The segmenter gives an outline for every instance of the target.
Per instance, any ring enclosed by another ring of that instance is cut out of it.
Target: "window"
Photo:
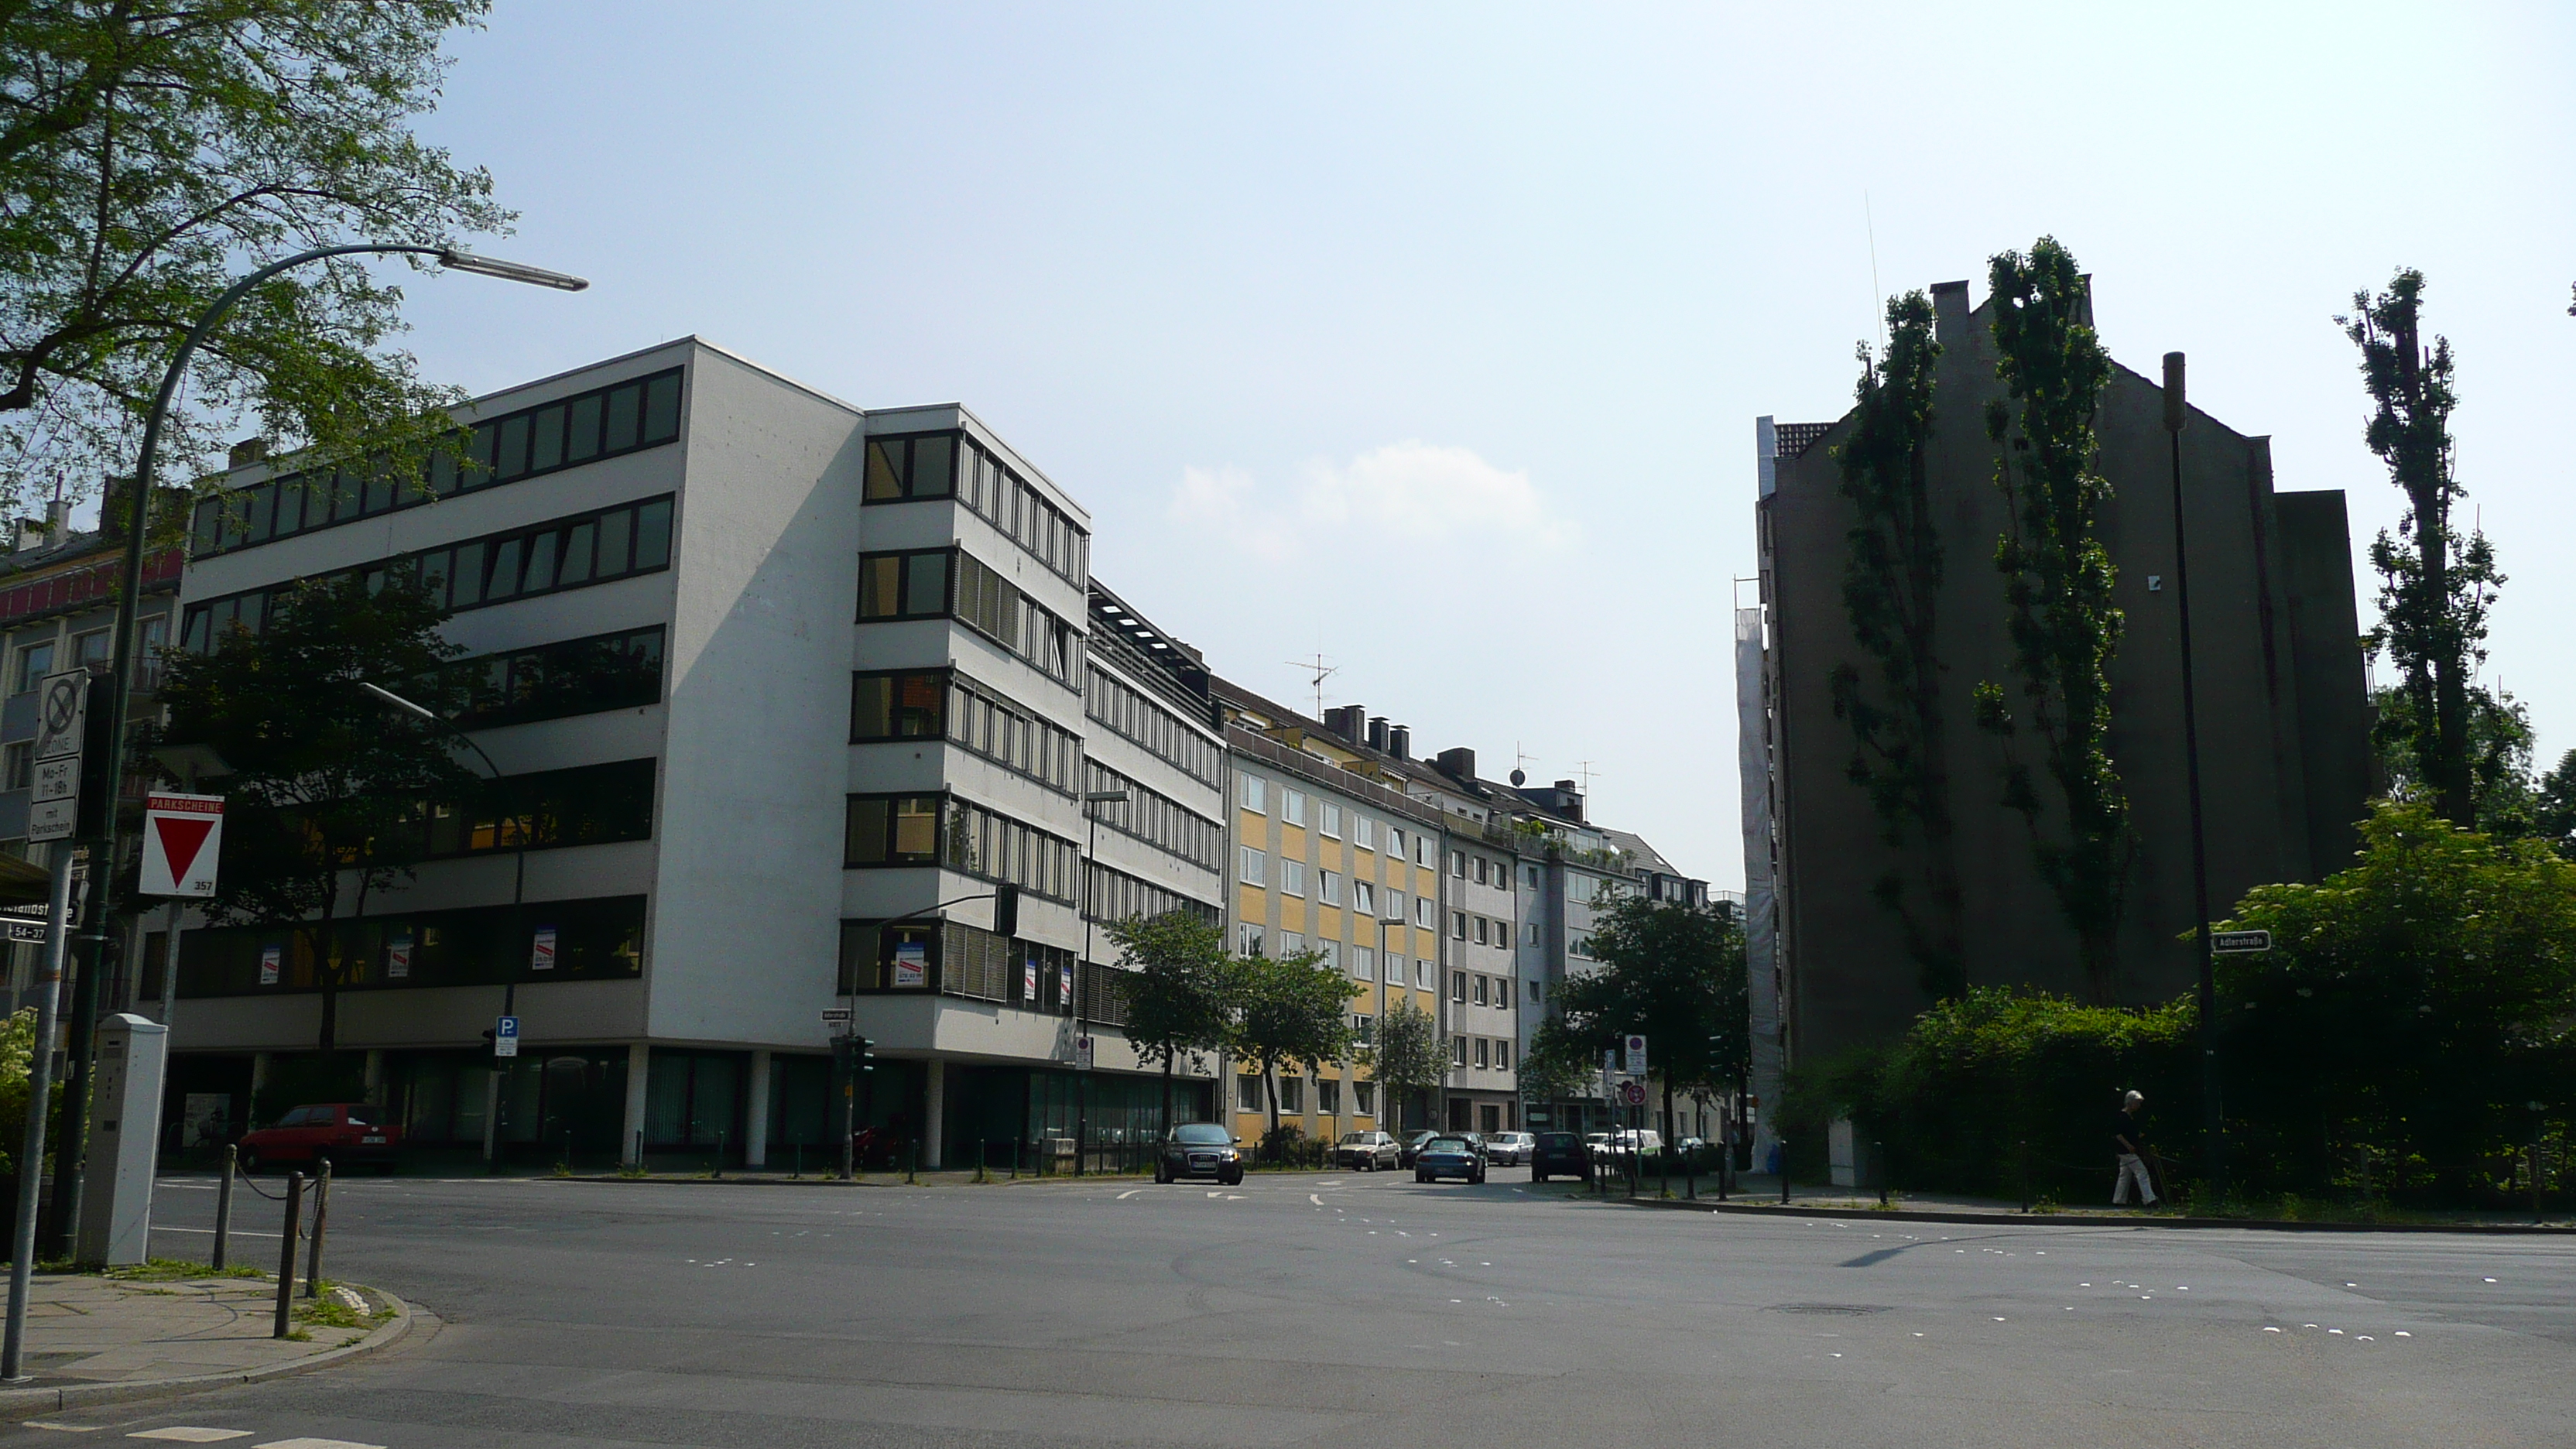
[[[1278,938],[1278,946],[1282,958],[1292,958],[1304,952],[1306,948],[1306,938],[1302,932],[1281,931]]]
[[[417,579],[441,606],[458,611],[664,569],[670,563],[673,504],[667,497],[415,553],[396,556],[316,579],[326,583],[363,577],[376,584],[398,571]],[[194,653],[208,653],[235,629],[257,634],[277,604],[293,595],[296,581],[191,604],[186,610],[180,647]]]
[[[938,863],[939,823],[944,798],[936,795],[913,796],[851,796],[848,802],[845,830],[845,865],[909,864],[928,865]]]
[[[1320,1079],[1316,1082],[1319,1114],[1337,1117],[1341,1111],[1341,1083],[1335,1079]]]
[[[518,909],[506,905],[377,915],[335,922],[325,944],[329,957],[344,963],[340,990],[496,985],[526,979],[540,931],[554,937],[552,980],[630,979],[641,973],[646,897],[638,895],[546,901]],[[199,928],[182,933],[177,995],[187,998],[294,993],[320,989],[309,932],[263,927]],[[262,961],[272,950],[275,975],[263,982]]]
[[[1526,885],[1532,889],[1537,889],[1540,883],[1538,866],[1533,865],[1526,867]]]
[[[1467,915],[1462,912],[1452,912],[1452,936],[1456,941],[1465,942],[1468,937]]]
[[[1533,1003],[1543,1002],[1543,990],[1541,981],[1534,979],[1527,983],[1525,991],[1525,999]]]
[[[32,762],[33,740],[6,745],[5,756],[5,782],[0,788],[15,790],[29,788],[32,783]]]
[[[1489,872],[1490,863],[1487,858],[1479,857],[1474,860],[1474,871],[1476,882],[1480,885],[1490,885]]]
[[[1526,938],[1527,944],[1538,945],[1540,938],[1540,927],[1536,921],[1532,921],[1527,924]]]
[[[1405,958],[1400,955],[1388,954],[1384,961],[1384,980],[1390,984],[1401,985],[1406,978]]]
[[[1262,927],[1246,923],[1239,923],[1238,954],[1248,957],[1261,957],[1265,955],[1264,933]]]
[[[1386,854],[1401,860],[1405,854],[1404,837],[1400,829],[1390,826],[1386,833]]]
[[[458,661],[448,667],[469,696],[456,721],[469,728],[485,728],[650,705],[661,701],[664,630],[654,626]]]
[[[1490,1048],[1488,1039],[1478,1038],[1473,1042],[1474,1056],[1474,1065],[1478,1070],[1487,1069],[1490,1064],[1489,1056]]]
[[[1305,863],[1284,858],[1280,862],[1280,889],[1283,894],[1299,897],[1306,895]]]
[[[678,436],[682,371],[676,369],[474,423],[460,438],[466,459],[442,451],[422,461],[417,479],[406,479],[395,461],[380,456],[349,467],[311,469],[263,480],[201,500],[192,515],[192,556],[201,558],[497,484],[503,484],[674,441]]]
[[[1245,776],[1240,778],[1240,802],[1243,809],[1256,813],[1266,813],[1265,800],[1265,782],[1261,777]]]
[[[1464,972],[1453,972],[1451,986],[1453,1003],[1464,1004],[1468,998],[1467,978]]]
[[[1511,978],[1496,978],[1494,983],[1495,995],[1495,1004],[1498,1008],[1508,1010],[1511,1006]]]
[[[1419,867],[1434,867],[1434,846],[1430,838],[1417,832],[1415,839],[1415,862]]]
[[[1478,1006],[1485,1006],[1489,1004],[1489,978],[1479,975],[1473,978],[1473,1003]]]
[[[1374,948],[1355,944],[1351,949],[1351,973],[1355,978],[1366,981],[1374,979],[1376,969]]]
[[[1497,1070],[1509,1070],[1511,1066],[1511,1042],[1507,1039],[1497,1039],[1494,1043],[1494,1065]]]
[[[1338,970],[1342,968],[1342,942],[1326,940],[1317,943],[1323,965]]]
[[[1450,856],[1450,872],[1453,877],[1463,879],[1466,874],[1465,855],[1460,851],[1451,851]]]
[[[1212,871],[1221,869],[1223,826],[1135,779],[1094,761],[1086,762],[1086,790],[1093,792],[1124,790],[1129,798],[1123,801],[1090,801],[1085,810],[1105,825]],[[1060,737],[1067,759],[1079,752],[1079,742],[1048,725],[1040,727],[1054,737]]]
[[[1415,926],[1427,929],[1436,929],[1436,921],[1434,915],[1434,905],[1430,897],[1417,896],[1414,903],[1415,909]]]
[[[932,991],[942,989],[942,974],[954,974],[961,984],[979,984],[982,973],[974,970],[970,951],[944,952],[941,934],[931,923],[888,922],[844,920],[841,927],[839,991]],[[974,934],[989,942],[999,940],[979,931]]]
[[[109,662],[111,651],[112,630],[97,630],[73,636],[73,663],[78,666]]]
[[[914,738],[942,738],[947,732],[948,671],[864,672],[853,676],[851,742]]]
[[[1280,1111],[1284,1114],[1303,1114],[1303,1080],[1299,1077],[1282,1075],[1277,1082],[1277,1091]]]
[[[859,566],[860,583],[858,617],[861,621],[941,617],[949,612],[948,576],[952,553],[946,550],[861,555]]]
[[[466,855],[521,848],[537,849],[651,839],[657,761],[646,758],[507,776],[495,784],[485,802],[472,807],[434,806],[418,816],[425,854],[435,857]]]
[[[1401,923],[1406,917],[1405,898],[1402,893],[1389,889],[1384,896],[1384,917],[1387,921]]]
[[[972,438],[955,431],[873,438],[869,441],[862,498],[868,504],[955,497],[994,525],[1055,572],[1078,584],[1088,577],[1087,533],[1055,504]]]
[[[867,445],[863,501],[872,503],[910,499],[943,498],[953,496],[957,437],[954,433],[911,437],[871,438]]]
[[[1096,859],[1088,867],[1089,888],[1085,908],[1087,919],[1105,922],[1157,917],[1178,911],[1195,917],[1212,927],[1219,924],[1219,908],[1100,864]]]
[[[1475,941],[1480,945],[1490,944],[1489,935],[1489,919],[1479,916],[1474,918]]]
[[[1236,1102],[1237,1110],[1246,1113],[1258,1113],[1266,1110],[1262,1079],[1254,1075],[1242,1075],[1237,1078]]]
[[[1355,813],[1352,822],[1352,842],[1358,849],[1375,849],[1376,824],[1371,818]]]
[[[1461,1035],[1452,1039],[1452,1066],[1462,1068],[1467,1064],[1467,1039]]]
[[[1073,900],[1077,851],[1072,843],[978,805],[937,795],[853,795],[848,798],[845,844],[845,867],[937,865],[988,880],[1012,883],[1033,894],[1069,903]]]
[[[1340,805],[1327,802],[1321,806],[1320,832],[1325,836],[1338,839],[1342,834],[1342,811]]]
[[[1339,873],[1329,870],[1319,871],[1319,889],[1317,897],[1320,903],[1330,905],[1339,905],[1341,901],[1341,877]]]
[[[1414,987],[1426,991],[1433,990],[1433,962],[1426,958],[1417,958],[1414,963]]]
[[[1267,857],[1265,852],[1249,847],[1239,847],[1239,875],[1242,882],[1257,885],[1267,884]]]
[[[1282,794],[1281,818],[1285,823],[1299,825],[1306,824],[1306,797],[1304,793],[1293,789],[1285,789]]]
[[[1354,911],[1373,918],[1376,914],[1375,889],[1370,883],[1363,881],[1354,881],[1352,885],[1352,895],[1351,904]]]
[[[1360,1116],[1371,1116],[1375,1115],[1374,1100],[1374,1082],[1359,1081],[1352,1083],[1353,1106],[1354,1114]],[[1360,1020],[1367,1021],[1368,1017]]]
[[[44,677],[54,672],[53,661],[55,653],[55,643],[49,641],[24,647],[20,650],[12,683],[12,694],[32,691]]]
[[[1107,670],[1086,670],[1086,711],[1089,717],[1205,784],[1221,787],[1224,758],[1222,745]],[[1262,810],[1260,780],[1245,777],[1245,809]]]

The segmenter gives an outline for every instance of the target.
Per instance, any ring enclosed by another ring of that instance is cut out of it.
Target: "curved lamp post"
[[[76,940],[89,944],[77,979],[65,1082],[67,1102],[84,1101],[98,1005],[98,970],[118,835],[117,802],[121,794],[139,602],[146,554],[146,536],[160,436],[175,392],[195,352],[249,290],[275,275],[326,258],[348,255],[423,255],[450,269],[569,291],[586,289],[585,278],[433,245],[358,243],[313,248],[252,271],[217,297],[196,320],[172,356],[147,414],[135,468],[109,678],[110,750],[100,786],[108,803],[104,838],[92,841],[99,866]],[[77,1213],[87,1123],[76,1109],[65,1113],[52,1201],[50,1244],[55,1256],[64,1256]],[[15,1307],[24,1297],[22,1282],[11,1300],[10,1349],[19,1345]],[[0,1377],[16,1374],[19,1364],[16,1352],[5,1352]],[[14,1276],[23,1277],[30,1254],[21,1250]],[[19,1228],[22,1241],[33,1214],[26,1213]],[[41,1080],[30,1088],[43,1100]],[[35,1071],[43,1071],[41,1051]]]

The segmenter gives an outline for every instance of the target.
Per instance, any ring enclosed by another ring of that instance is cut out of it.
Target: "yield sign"
[[[174,795],[154,793],[148,797],[139,894],[204,898],[214,895],[223,805],[222,796]]]

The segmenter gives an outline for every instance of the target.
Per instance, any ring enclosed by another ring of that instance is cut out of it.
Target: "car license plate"
[[[387,1139],[381,1136],[369,1136],[362,1139],[362,1145],[384,1145]]]
[[[1194,1154],[1189,1159],[1190,1166],[1194,1169],[1211,1168],[1215,1165],[1215,1158],[1210,1155],[1200,1155]]]

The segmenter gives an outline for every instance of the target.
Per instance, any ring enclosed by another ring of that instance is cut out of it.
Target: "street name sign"
[[[143,854],[137,891],[142,895],[207,898],[215,893],[224,803],[221,796],[163,794],[156,792],[147,796]]]
[[[2272,948],[2272,936],[2269,930],[2245,930],[2214,933],[2211,938],[2211,949],[2215,954],[2267,952]]]
[[[822,1011],[821,1018],[826,1025],[845,1025],[852,1020],[852,1009],[841,1007],[839,1008],[827,1008]]]

